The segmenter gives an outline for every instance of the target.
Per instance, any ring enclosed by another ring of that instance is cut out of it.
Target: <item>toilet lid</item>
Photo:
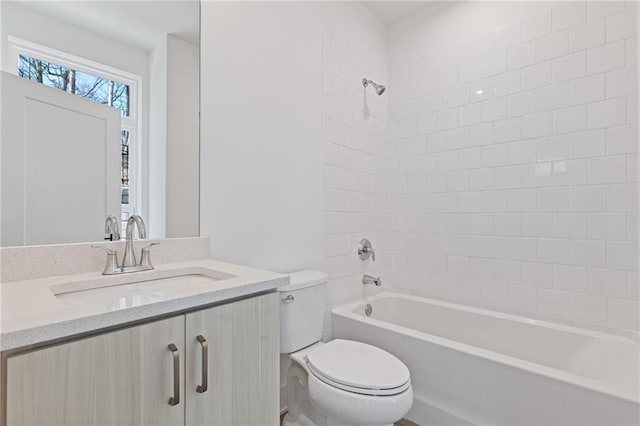
[[[409,370],[398,358],[379,348],[364,343],[340,339],[336,339],[314,350],[307,354],[307,364],[314,375],[329,384],[348,391],[373,395],[390,395],[399,393],[407,389],[410,385],[410,377]]]

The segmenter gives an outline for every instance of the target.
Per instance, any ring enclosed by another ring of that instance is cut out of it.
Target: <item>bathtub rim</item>
[[[365,305],[371,301],[392,297],[402,298],[431,304],[452,309],[461,310],[491,317],[551,328],[563,331],[585,335],[592,337],[605,337],[623,340],[630,340],[639,345],[640,336],[636,336],[632,333],[628,336],[559,323],[546,320],[533,319],[522,316],[433,299],[426,297],[400,292],[386,290],[373,295],[335,307],[331,310],[331,314],[381,328],[388,331],[400,333],[416,339],[426,340],[431,343],[443,346],[453,350],[482,358],[531,373],[536,374],[606,395],[622,399],[640,405],[640,393],[634,394],[621,390],[616,386],[609,383],[592,379],[572,373],[533,362],[437,336],[353,312],[357,307]]]

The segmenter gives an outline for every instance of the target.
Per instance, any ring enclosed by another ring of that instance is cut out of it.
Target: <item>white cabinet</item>
[[[107,425],[183,425],[184,413],[167,403],[172,391],[173,365],[171,353],[168,348],[169,343],[180,344],[184,339],[184,316],[171,318],[46,348],[7,358],[6,416],[8,425],[61,425],[74,426]]]
[[[62,426],[101,426],[258,425],[277,425],[279,412],[278,395],[279,300],[275,292],[191,313],[22,353],[7,356],[5,375],[4,426]],[[202,358],[205,345],[208,353],[205,364]],[[169,402],[171,397],[179,399],[176,405]],[[205,391],[202,386],[204,376],[207,386]],[[208,372],[203,376],[203,366]]]
[[[279,298],[273,294],[245,300],[188,314],[186,318],[187,341],[186,346],[187,359],[186,380],[186,425],[191,426],[214,425],[226,426],[235,425],[277,425],[279,417]],[[203,347],[197,336],[206,338],[208,356],[203,365]],[[201,393],[196,390],[207,380],[207,390]],[[208,377],[204,380],[203,369],[208,369]]]

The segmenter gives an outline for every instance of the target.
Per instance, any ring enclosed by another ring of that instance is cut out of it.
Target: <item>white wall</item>
[[[149,78],[149,144],[142,157],[148,158],[148,171],[143,177],[143,191],[147,204],[144,209],[148,217],[148,232],[150,238],[199,236],[199,98],[200,94],[199,77],[199,47],[169,34],[161,36],[154,49],[149,52],[150,67]]]
[[[166,182],[166,237],[199,236],[199,66],[199,46],[170,35],[167,38],[167,149]]]
[[[389,144],[386,139],[388,92],[379,97],[371,86],[365,91],[361,81],[365,77],[388,86],[389,67],[387,56],[386,27],[365,8],[352,5],[346,12],[354,13],[354,23],[346,30],[327,23],[324,30],[323,53],[323,143],[324,149],[323,188],[323,268],[329,275],[327,316],[332,306],[367,294],[371,287],[365,288],[362,283],[362,274],[381,276],[384,282],[388,275],[386,271],[390,264],[387,235],[389,213],[387,172],[389,157]],[[364,238],[370,239],[376,252],[376,260],[361,261],[356,253],[359,241]],[[330,320],[326,319],[325,339],[330,337]]]
[[[287,271],[320,267],[321,247],[321,173],[322,169],[321,130],[321,85],[322,77],[321,54],[322,33],[320,24],[314,17],[315,4],[283,3],[225,3],[203,2],[201,14],[201,117],[201,235],[211,236],[213,255],[218,259],[279,271]]]
[[[148,72],[148,63],[147,52],[141,49],[118,42],[98,34],[90,32],[40,13],[26,7],[21,6],[19,2],[2,2],[2,25],[0,29],[0,34],[2,38],[2,59],[3,69],[9,69],[8,62],[7,36],[12,36],[16,37],[110,66],[145,77]]]
[[[391,221],[392,276],[397,285],[441,297],[507,310],[630,329],[638,329],[638,255],[636,15],[635,2],[573,2],[559,3],[454,3],[438,6],[390,27],[390,48],[392,60],[391,115],[392,132],[391,203],[395,211]]]
[[[149,78],[149,119],[148,128],[149,142],[142,158],[148,158],[148,172],[143,175],[143,192],[146,196],[147,204],[143,210],[147,212],[145,219],[147,225],[149,238],[163,238],[166,234],[166,196],[167,144],[167,71],[168,66],[167,41],[167,35],[159,40],[157,45],[149,54],[150,67]]]

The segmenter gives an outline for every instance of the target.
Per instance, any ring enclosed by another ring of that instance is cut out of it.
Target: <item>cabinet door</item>
[[[216,307],[187,315],[186,324],[187,375],[186,380],[186,424],[190,426],[219,425],[227,426],[236,425],[279,425],[279,298],[277,292],[264,295]],[[197,387],[202,385],[203,357],[203,346],[196,336],[205,337],[208,348],[208,390],[199,394]]]
[[[7,426],[59,426],[119,426],[160,425],[175,426],[184,424],[184,403],[182,399],[176,406],[169,405],[169,398],[173,396],[174,364],[173,354],[168,345],[173,342],[183,356],[184,342],[184,316],[176,317],[9,357],[7,361],[6,378],[7,382],[6,405]],[[183,363],[181,358],[178,364],[181,370]],[[185,388],[181,383],[181,397]]]

